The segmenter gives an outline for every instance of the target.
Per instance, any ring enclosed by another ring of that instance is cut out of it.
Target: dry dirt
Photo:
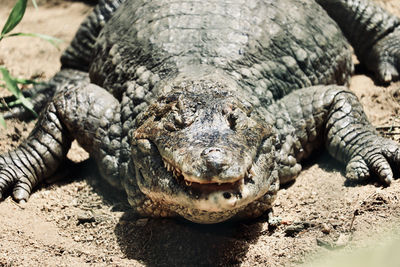
[[[388,236],[399,239],[399,235],[394,234],[400,221],[400,180],[395,181],[389,188],[383,188],[376,182],[357,184],[347,182],[343,175],[343,167],[325,154],[319,154],[304,164],[304,170],[295,183],[281,190],[274,206],[274,214],[282,219],[282,224],[276,227],[268,227],[266,216],[257,220],[232,224],[198,225],[179,220],[167,219],[139,219],[132,215],[123,193],[111,189],[99,179],[94,167],[82,150],[75,146],[68,156],[76,163],[68,180],[38,188],[26,205],[19,205],[9,198],[0,203],[0,266],[133,266],[138,265],[161,266],[233,265],[254,266],[295,266],[321,254],[328,254],[336,247],[346,251],[370,244],[372,237]],[[40,1],[39,10],[29,7],[18,31],[44,33],[66,40],[59,50],[38,39],[24,37],[3,40],[0,44],[0,58],[15,76],[23,77],[40,76],[45,80],[52,76],[60,66],[58,58],[91,7],[81,2],[53,1]],[[396,134],[400,125],[399,119],[400,81],[385,87],[375,85],[369,73],[357,66],[355,75],[351,81],[351,88],[359,96],[372,123],[398,141],[400,135]],[[0,153],[16,146],[29,132],[35,122],[8,121],[8,128],[0,130]],[[400,4],[398,0],[380,0],[381,4],[400,16]],[[11,6],[8,0],[0,0],[0,24],[4,23]]]

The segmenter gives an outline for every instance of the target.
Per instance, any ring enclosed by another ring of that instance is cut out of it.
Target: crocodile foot
[[[4,198],[7,192],[12,190],[12,195],[14,199],[18,202],[26,202],[33,188],[38,182],[33,175],[33,169],[26,168],[24,160],[25,156],[24,157],[22,150],[17,152],[10,152],[5,155],[1,155],[0,160],[0,199]]]
[[[366,64],[369,69],[374,72],[379,82],[388,83],[399,79],[400,67],[400,25],[392,32],[385,37],[378,41],[372,48],[368,55]]]
[[[380,137],[367,139],[361,150],[357,151],[347,164],[346,173],[347,178],[352,179],[363,180],[370,177],[373,174],[377,176],[385,185],[389,185],[393,180],[393,172],[391,166],[394,167],[394,170],[398,170],[400,165],[400,147],[396,142]]]

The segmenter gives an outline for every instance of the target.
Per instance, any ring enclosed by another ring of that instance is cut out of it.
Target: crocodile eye
[[[238,119],[237,114],[231,113],[227,116],[227,119],[230,129],[234,131],[236,130],[237,120]]]
[[[164,128],[168,131],[172,132],[177,130],[177,129],[173,123],[171,122],[165,122],[164,124]]]
[[[185,113],[184,114],[178,111],[171,111],[173,112],[169,113],[167,117],[163,120],[163,124],[165,129],[171,132],[175,131],[180,130],[190,125],[193,121],[193,114]]]
[[[174,122],[174,123],[180,127],[184,126],[184,123],[182,114],[178,114],[178,112],[173,112],[172,115]]]

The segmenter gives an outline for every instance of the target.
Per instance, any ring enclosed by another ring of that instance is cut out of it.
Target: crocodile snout
[[[212,148],[208,148],[204,149],[200,155],[204,161],[210,175],[215,176],[216,176],[222,172],[228,167],[229,163],[229,159],[224,149],[216,147],[210,147]]]

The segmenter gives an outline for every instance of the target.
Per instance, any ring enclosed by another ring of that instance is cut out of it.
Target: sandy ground
[[[279,216],[283,223],[276,227],[268,227],[266,216],[257,220],[232,224],[198,225],[179,220],[165,219],[138,219],[132,215],[123,193],[111,189],[100,180],[92,163],[86,159],[87,153],[75,146],[68,156],[73,160],[80,163],[76,165],[68,180],[39,188],[25,205],[18,205],[9,198],[0,203],[0,266],[134,266],[138,265],[161,266],[196,266],[200,265],[225,266],[235,265],[252,266],[295,266],[323,254],[330,254],[336,249],[347,251],[370,244],[377,245],[382,238],[400,239],[397,227],[400,221],[400,179],[387,188],[382,188],[378,183],[354,184],[346,182],[342,167],[326,154],[318,155],[304,164],[304,170],[293,185],[280,190],[274,209],[275,216]],[[80,2],[41,1],[38,11],[29,6],[25,17],[17,31],[44,33],[66,40],[59,51],[47,43],[33,38],[17,38],[3,40],[0,44],[0,59],[12,72],[14,76],[25,77],[39,76],[46,80],[60,68],[58,58],[91,7]],[[382,127],[388,135],[398,141],[399,119],[400,82],[394,83],[387,87],[376,86],[371,78],[360,68],[356,68],[356,73],[351,82],[351,88],[359,96],[372,123],[378,127]],[[29,132],[35,122],[8,121],[8,129],[0,129],[0,153],[16,146]],[[0,24],[4,23],[10,8],[10,1],[0,0]],[[382,4],[400,16],[400,4],[398,0],[381,0]]]

